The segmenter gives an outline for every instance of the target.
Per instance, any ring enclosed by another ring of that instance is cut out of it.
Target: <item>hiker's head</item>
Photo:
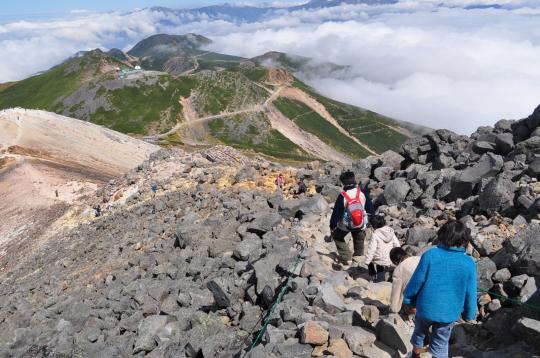
[[[343,185],[355,185],[356,183],[355,176],[353,172],[351,171],[348,171],[344,172],[340,175],[339,179]]]
[[[397,265],[407,257],[408,255],[405,250],[400,247],[395,247],[391,249],[390,254],[390,259],[394,265]]]
[[[471,240],[470,230],[463,222],[455,220],[451,220],[442,226],[439,230],[437,236],[437,240],[438,244],[448,247],[465,247]]]
[[[378,229],[384,227],[386,224],[386,222],[383,216],[379,215],[376,215],[371,218],[369,222],[373,228],[374,229]]]

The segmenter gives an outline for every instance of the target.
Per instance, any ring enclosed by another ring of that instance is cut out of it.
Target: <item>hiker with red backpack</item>
[[[332,232],[332,238],[335,242],[338,253],[338,261],[342,266],[346,266],[350,265],[352,259],[363,255],[364,251],[364,243],[368,221],[368,215],[374,215],[374,207],[367,191],[364,190],[357,184],[354,173],[350,171],[346,171],[340,175],[340,180],[343,185],[343,192],[337,197],[330,221],[330,228]],[[354,252],[352,255],[345,239],[348,233],[352,233]]]

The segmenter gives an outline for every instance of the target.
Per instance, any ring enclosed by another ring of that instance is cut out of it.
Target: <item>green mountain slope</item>
[[[328,159],[305,144],[316,137],[327,145],[326,152],[334,151],[353,159],[399,147],[409,134],[402,123],[366,110],[332,100],[321,95],[292,76],[290,72],[305,62],[306,58],[289,59],[286,54],[272,53],[286,69],[263,66],[269,54],[250,60],[240,57],[204,51],[210,40],[202,36],[190,34],[185,36],[167,35],[156,35],[142,41],[126,53],[116,49],[105,52],[98,50],[83,52],[40,74],[15,83],[0,85],[0,108],[21,107],[46,110],[96,123],[132,135],[145,136],[148,140],[164,144],[208,144],[220,142],[279,158],[297,160]]]

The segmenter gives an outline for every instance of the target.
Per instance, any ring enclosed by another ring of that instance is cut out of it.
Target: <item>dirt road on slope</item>
[[[307,106],[335,127],[344,135],[348,137],[355,142],[361,146],[372,155],[377,155],[378,153],[352,135],[342,127],[332,115],[328,112],[324,106],[315,99],[300,89],[293,87],[288,86],[281,88],[278,96],[289,98],[301,102]]]
[[[325,143],[316,136],[301,129],[292,121],[281,113],[277,108],[272,105],[268,105],[267,110],[267,114],[273,128],[278,131],[291,141],[309,154],[324,160],[338,162],[345,165],[350,164],[352,160]]]

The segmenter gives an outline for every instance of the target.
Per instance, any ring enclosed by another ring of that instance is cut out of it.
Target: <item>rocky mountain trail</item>
[[[248,158],[230,147],[221,146],[190,153],[176,149],[158,151],[126,174],[103,184],[97,192],[63,217],[64,227],[60,227],[36,248],[18,256],[8,251],[0,278],[0,355],[11,356],[261,357],[403,357],[410,348],[411,321],[389,312],[391,282],[369,283],[367,269],[361,261],[346,270],[337,270],[334,243],[328,241],[328,222],[333,202],[341,190],[338,179],[344,169],[352,168],[409,254],[422,253],[435,243],[437,229],[453,217],[465,221],[474,236],[467,250],[477,263],[479,316],[472,322],[457,322],[450,345],[453,356],[471,357],[538,356],[540,283],[539,246],[538,176],[533,173],[538,148],[530,144],[536,140],[540,109],[526,119],[480,129],[469,138],[442,129],[406,142],[399,153],[390,151],[348,164],[310,162],[301,167],[284,166],[259,157]],[[296,182],[303,178],[308,186],[308,194],[296,195]],[[95,201],[103,203],[103,215],[95,218],[90,210]],[[283,190],[277,189],[273,181],[280,172],[286,178]],[[513,149],[496,145],[500,133]],[[268,323],[258,345],[253,344],[264,323]],[[480,140],[494,145],[477,145]],[[266,316],[274,306],[274,315]]]

